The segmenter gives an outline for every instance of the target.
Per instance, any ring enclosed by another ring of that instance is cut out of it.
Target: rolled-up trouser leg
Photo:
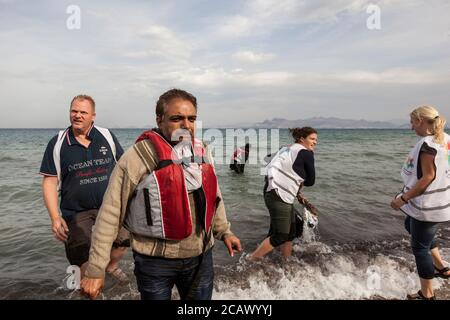
[[[431,253],[431,249],[437,246],[434,238],[437,230],[438,223],[421,221],[408,216],[405,221],[405,227],[411,235],[411,245],[413,253],[414,254],[419,277],[423,279],[434,279],[434,268]]]

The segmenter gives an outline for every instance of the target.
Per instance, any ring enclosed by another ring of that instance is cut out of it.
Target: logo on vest
[[[106,154],[108,150],[106,147],[102,146],[99,150],[99,152],[103,154],[103,155],[107,155]]]
[[[450,142],[448,142],[447,147],[448,159],[448,163],[450,166]]]
[[[403,170],[405,174],[410,175],[412,174],[412,169],[414,168],[413,159],[414,158],[408,157],[405,162],[403,169]]]

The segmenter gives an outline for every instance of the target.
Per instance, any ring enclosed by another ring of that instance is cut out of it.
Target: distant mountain
[[[402,123],[397,122],[395,123],[387,121],[369,121],[361,119],[360,120],[348,119],[344,119],[333,117],[315,117],[307,119],[289,120],[281,118],[275,118],[254,124],[254,127],[259,128],[288,128],[308,126],[320,129],[328,128],[333,129],[384,129],[407,128],[408,124],[406,122]]]

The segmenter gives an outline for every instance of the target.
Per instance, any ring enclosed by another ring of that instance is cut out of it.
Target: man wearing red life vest
[[[240,240],[231,232],[214,169],[211,154],[201,141],[195,139],[195,124],[197,116],[197,101],[193,95],[183,90],[172,89],[160,96],[156,106],[156,120],[158,128],[144,132],[118,162],[112,174],[95,226],[93,235],[88,267],[84,278],[81,283],[82,290],[94,300],[99,293],[104,283],[104,274],[109,258],[108,253],[120,227],[124,225],[130,232],[135,264],[135,274],[141,299],[171,299],[172,287],[176,286],[181,299],[193,299],[198,300],[211,299],[212,295],[214,273],[213,269],[212,248],[215,239],[223,240],[231,257],[237,251],[241,251]]]

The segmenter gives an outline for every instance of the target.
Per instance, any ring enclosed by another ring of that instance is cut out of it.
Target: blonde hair
[[[435,108],[431,106],[426,105],[418,107],[411,112],[410,116],[415,118],[419,120],[423,120],[430,124],[432,129],[432,133],[434,137],[434,141],[440,145],[444,145],[444,132],[446,121],[446,119],[442,116],[439,113]]]

